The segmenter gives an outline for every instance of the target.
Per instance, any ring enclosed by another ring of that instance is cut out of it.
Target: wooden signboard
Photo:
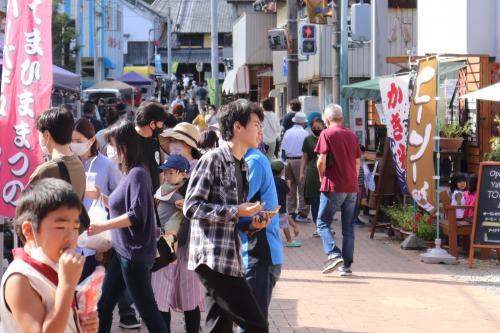
[[[468,264],[471,268],[473,261],[475,248],[488,249],[497,249],[497,253],[500,257],[500,162],[482,162],[479,167],[478,184],[478,188],[476,192],[476,199],[470,248]]]

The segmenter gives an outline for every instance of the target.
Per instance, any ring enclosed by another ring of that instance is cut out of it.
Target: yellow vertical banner
[[[414,84],[409,116],[408,143],[406,164],[407,178],[407,183],[409,191],[416,203],[425,210],[432,213],[436,210],[436,196],[434,154],[436,130],[437,108],[437,103],[436,99],[437,91],[437,67],[438,63],[436,57],[432,57],[419,61],[418,70]]]

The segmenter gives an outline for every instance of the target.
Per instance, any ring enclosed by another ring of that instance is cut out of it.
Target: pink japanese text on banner
[[[408,126],[410,106],[410,93],[409,89],[410,75],[388,77],[379,79],[379,84],[383,110],[386,121],[387,129],[387,137],[392,154],[394,164],[402,194],[409,194],[406,178],[406,156],[408,132]]]
[[[36,128],[36,120],[39,115],[50,106],[50,102],[53,78],[52,69],[52,34],[51,30],[52,0],[8,0],[3,53],[2,93],[0,97],[0,127],[2,132],[0,136],[0,216],[12,218],[15,214],[15,205],[31,174],[37,166],[43,162],[43,157],[38,142],[38,134]]]

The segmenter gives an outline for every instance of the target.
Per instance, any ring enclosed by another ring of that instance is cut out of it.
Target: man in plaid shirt
[[[188,269],[195,270],[206,289],[206,304],[207,308],[206,331],[221,333],[232,332],[233,321],[248,332],[263,333],[269,332],[267,320],[263,315],[249,286],[244,277],[241,250],[241,244],[236,227],[239,217],[252,217],[252,221],[247,232],[263,229],[270,221],[272,217],[266,213],[258,213],[263,209],[260,202],[252,203],[244,202],[248,192],[248,183],[247,166],[243,156],[249,148],[257,148],[262,134],[261,123],[264,114],[258,105],[243,99],[224,105],[218,112],[218,119],[221,135],[226,142],[219,147],[205,154],[198,162],[191,175],[184,203],[184,214],[191,222]]]

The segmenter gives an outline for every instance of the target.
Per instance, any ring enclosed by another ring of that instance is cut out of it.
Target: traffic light
[[[316,34],[316,26],[311,24],[304,24],[300,30],[300,51],[302,55],[315,55],[317,47]]]

